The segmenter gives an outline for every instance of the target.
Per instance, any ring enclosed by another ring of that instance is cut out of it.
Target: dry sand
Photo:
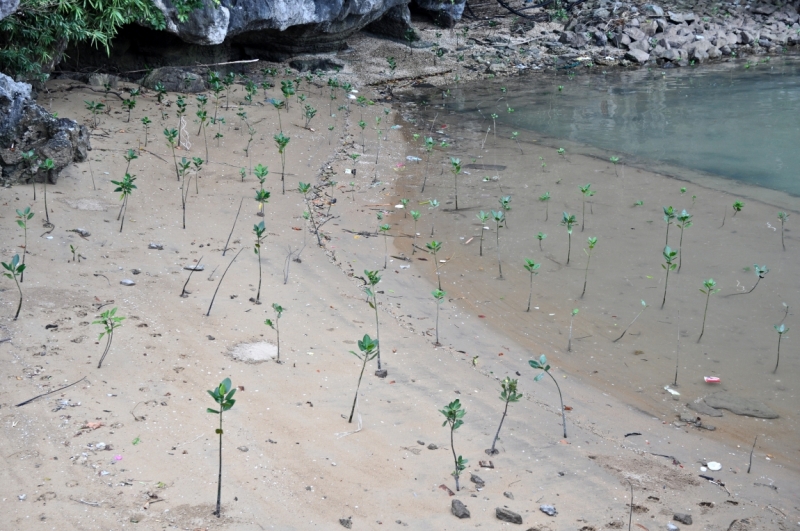
[[[264,218],[257,217],[255,177],[239,178],[247,138],[231,108],[220,147],[209,139],[210,160],[189,192],[186,229],[181,229],[180,187],[161,130],[175,126],[174,103],[167,122],[161,122],[153,93],[141,97],[129,125],[116,100],[94,135],[90,161],[71,168],[47,193],[54,230],[44,236],[41,188],[34,204],[30,185],[1,190],[3,259],[21,251],[21,231],[14,223],[14,209],[32,205],[22,314],[12,322],[17,293],[11,281],[3,280],[2,345],[0,500],[4,524],[13,529],[340,529],[339,520],[352,517],[352,529],[455,529],[509,526],[494,517],[497,506],[522,514],[522,529],[626,529],[633,485],[633,526],[648,530],[663,529],[676,512],[693,515],[693,529],[791,529],[798,519],[796,396],[794,385],[778,420],[755,421],[767,440],[754,453],[752,474],[746,474],[750,447],[732,414],[715,420],[716,433],[673,424],[677,403],[663,390],[673,342],[650,358],[653,377],[622,389],[618,361],[590,362],[612,351],[633,364],[637,342],[675,337],[671,327],[661,331],[657,301],[616,351],[609,342],[611,317],[600,310],[603,291],[618,297],[620,275],[601,277],[602,271],[635,267],[638,282],[659,285],[658,257],[631,257],[627,231],[601,233],[589,290],[577,322],[575,353],[564,353],[564,311],[579,292],[581,233],[573,241],[574,265],[556,273],[562,249],[559,227],[548,227],[548,259],[536,281],[538,313],[524,314],[520,306],[528,291],[518,257],[536,244],[522,228],[542,212],[513,211],[509,233],[519,235],[519,245],[507,259],[509,297],[500,301],[485,276],[494,270],[493,246],[479,262],[475,242],[463,247],[457,237],[476,235],[473,208],[495,208],[496,183],[465,179],[466,220],[448,221],[448,177],[437,150],[431,186],[444,204],[439,216],[446,263],[439,349],[433,346],[433,261],[393,259],[384,271],[384,238],[375,236],[377,211],[385,211],[391,224],[389,255],[410,254],[408,221],[393,207],[402,196],[424,201],[415,190],[425,166],[405,160],[422,152],[406,141],[413,128],[383,101],[365,109],[366,151],[355,165],[346,155],[361,151],[358,106],[339,112],[331,135],[327,89],[314,88],[308,99],[320,110],[310,131],[302,128],[298,103],[281,118],[291,141],[287,150],[286,195],[280,194],[280,161],[271,136],[279,131],[275,111],[260,104],[245,108],[258,133],[251,147],[252,161],[270,166],[267,187],[272,194]],[[358,422],[346,423],[360,364],[349,352],[364,334],[375,335],[374,317],[357,278],[366,269],[382,270],[379,291],[382,355],[389,377],[378,379],[371,363],[361,387]],[[469,460],[457,497],[470,508],[471,520],[458,520],[450,513],[452,453],[439,409],[458,397],[468,412],[455,437],[455,450]],[[204,411],[213,404],[206,392],[228,376],[238,388],[236,406],[225,415],[222,519],[213,516],[217,478],[216,418]],[[237,362],[230,352],[240,344],[275,341],[275,332],[264,324],[274,301],[287,308],[280,321],[282,364]],[[130,167],[137,180],[122,234],[115,217],[120,203],[111,183],[124,175],[124,150],[140,147],[144,138],[140,117],[152,118],[149,143]],[[605,194],[596,196],[587,232],[619,212],[655,220],[636,219],[648,239],[661,235],[657,213],[629,209]],[[52,108],[62,116],[86,116],[82,101],[99,97],[75,82],[52,82]],[[500,419],[499,379],[518,376],[524,399],[510,407],[495,457],[485,455]],[[547,352],[566,399],[568,439],[562,439],[558,395],[550,381],[535,383],[527,359]],[[752,245],[775,246],[775,235],[749,229],[749,217],[772,210],[749,201],[744,212],[726,223],[725,238],[735,231]],[[598,169],[597,187],[610,186],[613,170],[576,156],[559,166],[560,188],[573,190],[591,163]],[[304,219],[298,180],[320,185],[316,209],[328,239],[320,249]],[[125,318],[101,370],[95,366],[102,351],[96,315],[114,306]],[[626,188],[652,183],[643,198],[650,209],[671,179],[626,169]],[[264,219],[268,234],[263,251],[262,305],[253,304],[259,276],[252,226]],[[694,321],[699,301],[694,284],[679,282],[670,303],[686,303]],[[622,322],[632,316],[640,295],[632,290],[624,304],[606,308]],[[561,207],[576,209],[577,192],[553,200],[549,223],[554,226]],[[752,299],[781,288],[778,267],[774,267]],[[202,138],[190,119],[191,149],[177,156],[203,156]],[[711,473],[724,487],[698,477],[705,461],[721,461],[723,470]],[[239,249],[241,253],[225,277],[209,317],[204,316],[222,272]],[[16,409],[14,404],[85,377],[81,383]],[[287,248],[298,249],[308,243],[283,284]],[[752,369],[759,386],[771,360],[765,349]],[[201,258],[206,270],[193,274],[186,299],[179,296],[192,264]],[[726,332],[716,313],[706,333],[710,344]],[[385,139],[376,165],[375,116],[381,116]],[[787,340],[782,370],[795,375],[797,364]],[[242,196],[245,200],[226,257],[221,256]],[[712,218],[729,199],[718,194],[703,215]],[[693,246],[705,245],[707,228],[695,227],[689,237]],[[474,140],[465,135],[452,152],[467,155]],[[523,338],[516,331],[530,325],[541,338]],[[538,511],[540,503],[556,505],[555,518]],[[787,263],[797,242],[788,238],[786,271],[798,266]],[[70,244],[77,245],[81,263],[71,263]],[[740,263],[721,253],[717,264]],[[368,88],[356,86],[369,99],[377,96]],[[470,479],[473,473],[485,481],[483,489]],[[537,147],[549,161],[556,153]],[[88,229],[87,239],[69,230]],[[492,312],[477,302],[491,299]],[[777,445],[778,433],[791,440]]]

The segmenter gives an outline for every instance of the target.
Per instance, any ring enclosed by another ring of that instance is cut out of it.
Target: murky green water
[[[772,57],[747,67],[744,60],[724,65],[663,70],[659,69],[599,74],[597,66],[590,74],[580,68],[571,76],[564,72],[553,75],[531,75],[511,80],[491,81],[465,92],[453,91],[447,106],[460,112],[474,112],[484,115],[484,130],[493,112],[497,115],[498,129],[529,131],[557,140],[570,141],[615,153],[624,161],[637,161],[650,167],[656,164],[672,166],[675,171],[702,172],[800,196],[800,57]]]

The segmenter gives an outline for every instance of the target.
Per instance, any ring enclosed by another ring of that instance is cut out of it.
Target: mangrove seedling
[[[769,271],[766,265],[760,266],[754,263],[753,270],[757,277],[756,283],[754,285],[749,291],[736,293],[737,294],[748,294],[752,292],[757,286],[761,279],[763,279]]]
[[[207,103],[207,97],[203,95],[197,97],[198,104],[199,108],[196,112],[196,116],[197,116],[200,123],[200,129],[198,132],[198,136],[201,129],[202,131],[204,138],[206,156],[206,161],[210,160],[209,159],[208,154],[208,150],[206,130],[206,123],[208,120],[208,115],[207,111],[205,107]]]
[[[511,209],[510,203],[511,199],[511,196],[504,196],[498,199],[498,200],[504,212],[504,227],[508,229],[508,213]]]
[[[589,265],[591,257],[591,253],[596,245],[597,241],[597,237],[589,237],[587,240],[588,250],[584,248],[584,251],[587,255],[587,262],[585,272],[585,276],[583,290],[580,298],[582,299],[585,293],[588,277],[588,273]]]
[[[644,300],[641,300],[642,309],[635,317],[631,322],[623,331],[621,335],[611,342],[617,343],[616,342],[618,341],[625,335],[628,330],[635,322],[643,312],[648,306]]]
[[[16,221],[18,225],[23,229],[24,237],[23,249],[22,264],[23,266],[25,263],[25,256],[27,253],[27,222],[34,217],[34,213],[32,212],[30,207],[27,207],[23,210],[16,209],[16,215],[17,213]],[[24,271],[20,277],[20,282],[24,282]]]
[[[313,229],[318,241],[318,245],[321,246],[321,241],[315,219],[312,213],[311,206],[309,200],[308,195],[311,190],[311,184],[307,183],[299,182],[298,191],[303,195],[309,214],[309,218],[312,224]]]
[[[362,120],[361,119],[358,123],[358,124],[361,129],[362,139],[362,153],[365,153],[365,142],[364,131],[366,126],[366,122]]]
[[[433,211],[440,206],[440,204],[438,200],[434,199],[430,199],[428,202],[429,206],[429,210]],[[431,232],[431,236],[432,238],[434,234],[435,224],[435,218],[432,211],[431,221],[432,219]]]
[[[537,270],[540,268],[541,264],[535,262],[529,259],[525,259],[524,267],[530,274],[530,286],[528,303],[527,307],[526,312],[530,311],[532,297],[533,279],[534,275],[538,274]]]
[[[37,158],[34,150],[29,150],[29,151],[21,153],[22,159],[27,167],[29,172],[32,176],[33,200],[36,201],[36,183],[35,176],[38,172],[39,166],[39,162]]]
[[[502,271],[502,267],[499,242],[499,229],[504,220],[504,213],[501,211],[497,211],[491,210],[492,217],[496,224],[496,243],[498,263],[499,273],[499,279],[503,279]]]
[[[289,104],[291,96],[296,94],[295,86],[292,80],[285,80],[281,82],[281,92],[283,93],[286,104],[286,111],[288,112],[289,108]]]
[[[563,431],[563,436],[566,440],[567,436],[565,412],[563,402],[563,398],[557,381],[550,372],[551,367],[548,363],[546,357],[543,353],[538,360],[529,360],[529,364],[532,368],[544,371],[540,373],[533,379],[536,382],[540,381],[544,376],[546,374],[551,377],[557,388],[561,404]]]
[[[70,245],[70,251],[72,255],[72,261],[73,263],[77,261],[79,264],[80,262],[80,255],[78,252],[78,247],[71,244]]]
[[[715,289],[717,283],[712,279],[708,279],[703,282],[704,288],[700,288],[699,291],[704,294],[706,294],[706,302],[704,311],[704,315],[702,324],[701,333],[697,341],[699,343],[703,336],[706,319],[707,311],[710,298],[710,295],[720,291],[719,289]]]
[[[264,215],[264,206],[268,201],[270,197],[271,193],[263,189],[257,190],[255,200],[258,204],[258,216],[263,217]]]
[[[9,263],[1,262],[0,263],[5,270],[4,276],[15,281],[17,287],[19,292],[19,300],[18,307],[13,320],[17,320],[22,306],[23,297],[19,281],[17,276],[22,274],[26,268],[25,264],[20,263],[19,255],[15,254]]]
[[[674,261],[678,254],[678,251],[672,249],[666,245],[662,253],[666,264],[661,264],[662,268],[666,270],[665,283],[665,288],[662,303],[661,310],[664,307],[666,298],[668,283],[669,272],[674,270],[677,268],[677,264]]]
[[[409,199],[405,198],[400,199],[400,203],[402,206],[404,213],[404,219],[407,218],[407,207],[409,203]]]
[[[441,250],[441,242],[433,240],[425,245],[428,250],[433,253],[437,277],[438,289],[441,290],[441,283],[439,269],[439,262],[437,257],[437,253]]]
[[[782,212],[778,212],[777,216],[781,223],[781,237],[782,247],[785,252],[784,233],[784,225],[789,216],[790,215],[785,212],[780,211]]]
[[[126,168],[125,173],[127,174],[129,171],[130,164],[132,160],[138,159],[138,155],[135,150],[131,149],[128,149],[125,154],[124,158],[126,161]]]
[[[665,245],[668,245],[669,228],[676,216],[673,206],[668,207],[663,207],[664,216],[663,217],[664,221],[666,224],[666,232]]]
[[[233,397],[236,390],[233,386],[230,379],[226,378],[221,382],[217,388],[207,391],[212,398],[218,405],[218,410],[207,408],[207,413],[219,415],[219,428],[214,431],[219,435],[219,457],[218,480],[217,498],[215,515],[219,518],[221,517],[221,493],[222,471],[222,448],[223,426],[223,412],[231,409],[235,403]]]
[[[128,124],[130,122],[131,114],[132,109],[135,108],[136,103],[136,99],[130,98],[132,99],[123,99],[122,103],[124,108],[126,109],[128,113],[127,120]]]
[[[377,364],[378,368],[375,374],[380,377],[385,377],[387,372],[382,369],[380,353],[379,336],[380,338],[379,327],[379,320],[376,285],[380,282],[381,278],[378,274],[378,271],[363,270],[366,276],[364,289],[366,294],[368,303],[375,313],[376,325]]]
[[[588,184],[584,186],[579,186],[579,189],[582,194],[582,221],[581,232],[585,231],[584,230],[585,222],[585,207],[586,199],[592,197],[596,192],[590,189],[591,185],[592,184]]]
[[[733,203],[732,207],[734,211],[733,216],[735,217],[736,214],[742,210],[744,206],[744,202],[738,200]]]
[[[434,142],[432,137],[424,137],[424,148],[426,152],[426,164],[425,175],[420,193],[424,193],[424,191],[428,176],[429,172],[429,165],[430,159],[434,146]],[[362,133],[362,142],[363,140],[363,131]]]
[[[367,363],[378,356],[379,343],[377,339],[373,340],[369,335],[365,334],[362,339],[358,341],[358,345],[360,352],[351,351],[349,352],[361,360],[362,360],[362,365],[358,381],[354,399],[349,418],[347,423],[352,423],[353,418],[358,398],[358,394],[365,369]]]
[[[146,116],[141,119],[142,124],[144,125],[145,131],[145,147],[147,147],[148,141],[148,133],[149,125],[153,122],[149,119],[150,118]]]
[[[454,447],[454,432],[464,423],[462,419],[467,412],[462,408],[459,398],[451,402],[444,409],[439,410],[446,418],[442,425],[443,427],[449,424],[450,432],[451,450],[452,450],[454,462],[454,471],[450,474],[455,478],[456,491],[460,491],[459,484],[459,480],[461,473],[465,470],[468,460],[459,455],[457,457]]]
[[[450,157],[450,161],[451,167],[450,171],[454,176],[455,200],[455,210],[458,210],[458,185],[457,176],[462,172],[461,161],[459,158]]]
[[[568,237],[568,254],[566,264],[569,265],[571,250],[571,235],[573,230],[573,226],[577,221],[575,216],[564,211],[562,217],[561,225],[567,227]]]
[[[126,173],[122,181],[111,181],[112,184],[116,185],[114,192],[118,192],[121,193],[120,199],[122,203],[120,211],[117,219],[121,219],[120,232],[122,232],[129,197],[134,189],[138,187],[133,183],[136,179],[136,177]]]
[[[177,180],[180,181],[180,173],[178,167],[177,158],[175,152],[177,145],[178,130],[174,129],[169,129],[165,128],[163,133],[172,151],[175,167]]]
[[[44,202],[46,217],[46,221],[47,225],[51,225],[49,218],[49,210],[47,206],[47,184],[50,178],[50,171],[54,169],[55,165],[53,159],[47,158],[41,165],[39,168],[44,170],[44,179],[43,183],[44,185],[43,189],[44,193]]]
[[[117,308],[115,307],[100,314],[99,319],[95,320],[92,324],[102,324],[105,330],[99,334],[98,341],[103,337],[107,336],[106,346],[98,364],[98,369],[100,368],[104,360],[110,349],[113,338],[114,330],[122,326],[122,321],[126,318],[116,316]]]
[[[92,113],[93,119],[93,128],[97,128],[98,124],[97,119],[97,115],[101,113],[106,105],[100,102],[88,101],[84,100],[87,109]]]
[[[485,211],[480,211],[476,216],[479,220],[481,225],[479,253],[479,256],[482,256],[483,241],[484,235],[484,231],[487,230],[486,224],[490,216]]]
[[[274,139],[279,152],[281,158],[282,170],[281,174],[282,188],[282,194],[285,194],[285,183],[284,179],[285,173],[285,167],[286,155],[285,151],[287,146],[290,141],[290,137],[285,136],[282,131],[277,134],[273,136]]]
[[[680,229],[681,231],[679,243],[679,259],[678,272],[680,272],[682,264],[682,241],[684,229],[690,227],[694,224],[691,220],[692,216],[684,209],[681,214],[677,216],[678,223],[676,224]]]
[[[568,352],[571,352],[571,346],[573,327],[574,319],[575,315],[577,315],[579,311],[577,308],[572,310],[571,314],[569,331],[568,340]]]
[[[379,227],[379,231],[384,234],[385,252],[385,258],[384,269],[386,269],[388,265],[388,232],[391,228],[389,224],[381,224]]]
[[[440,346],[439,337],[439,309],[441,304],[445,297],[446,293],[440,289],[437,289],[431,292],[435,300],[436,306],[436,312],[435,335],[436,340],[435,342],[435,346]]]
[[[620,157],[612,156],[611,156],[609,160],[614,165],[615,175],[616,176],[618,177],[619,176],[617,172],[617,165],[620,159],[618,158]]]
[[[539,232],[537,235],[537,239],[539,243],[540,251],[544,252],[543,251],[542,246],[542,242],[547,236],[548,235],[542,232]]]
[[[545,204],[546,208],[546,216],[545,221],[548,221],[549,215],[549,201],[551,197],[549,192],[545,192],[545,193],[540,196],[539,195],[539,200]]]
[[[501,393],[500,398],[504,403],[504,409],[498,429],[492,443],[491,448],[486,450],[487,455],[495,455],[499,453],[496,446],[505,417],[506,419],[509,404],[518,402],[522,398],[523,394],[517,392],[518,380],[507,377],[501,382]]]
[[[266,235],[265,225],[263,220],[258,223],[259,224],[254,225],[253,230],[255,236],[254,253],[258,256],[259,270],[259,279],[256,299],[255,300],[255,304],[260,304],[260,292],[262,281],[261,251],[261,247]]]
[[[776,373],[779,365],[780,353],[780,347],[781,341],[783,334],[789,331],[789,328],[782,323],[779,325],[774,325],[774,328],[778,334],[778,340],[777,357],[775,369],[773,370],[773,374]]]
[[[416,210],[411,210],[411,214],[414,221],[414,231],[412,245],[412,255],[415,254],[416,248],[416,237],[418,236],[417,227],[417,223],[420,217],[420,212]]]
[[[303,115],[305,119],[305,128],[310,130],[310,121],[314,118],[317,113],[317,110],[307,103],[304,107]]]
[[[272,307],[275,312],[276,316],[274,322],[270,319],[266,319],[264,324],[270,327],[276,331],[277,343],[277,353],[276,362],[281,363],[280,358],[280,342],[279,321],[285,309],[277,303],[273,303]]]

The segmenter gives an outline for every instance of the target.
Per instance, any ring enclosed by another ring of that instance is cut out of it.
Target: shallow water
[[[566,140],[612,152],[624,160],[634,159],[651,166],[657,163],[676,167],[676,173],[686,170],[707,173],[800,196],[800,151],[796,148],[800,134],[800,57],[788,56],[748,63],[743,60],[728,64],[694,68],[618,71],[597,75],[578,68],[573,77],[565,73],[529,76],[471,87],[468,91],[451,91],[458,112],[497,116],[498,127],[522,132],[528,130],[555,140]]]
[[[671,178],[653,170],[641,156],[635,166],[612,164],[594,147],[571,141],[562,156],[553,147],[561,144],[537,133],[499,123],[495,140],[491,116],[505,100],[484,108],[473,102],[504,98],[500,86],[514,90],[509,79],[453,90],[444,107],[434,91],[415,94],[412,101],[435,104],[405,106],[405,116],[417,120],[405,130],[412,142],[407,155],[423,159],[403,166],[396,191],[420,212],[418,246],[430,240],[435,221],[435,239],[442,242],[441,282],[449,302],[478,315],[524,348],[526,357],[546,353],[554,367],[565,370],[570,385],[592,385],[669,424],[691,402],[721,390],[762,401],[782,416],[776,420],[758,420],[726,413],[722,419],[704,419],[719,429],[713,436],[747,445],[757,433],[766,450],[797,471],[800,466],[793,444],[799,427],[796,406],[800,389],[800,360],[784,336],[779,370],[775,373],[777,337],[772,325],[796,326],[795,308],[800,304],[800,242],[791,223],[785,233],[786,251],[782,250],[777,212],[789,208],[790,221],[800,217],[798,198],[778,191],[771,194],[780,202],[769,202]],[[572,132],[577,140],[590,122],[575,108],[558,110],[553,105],[553,129]],[[690,212],[694,223],[681,238],[680,229],[671,224],[668,240],[662,210],[665,205]],[[499,197],[512,197],[506,228],[489,221],[484,231],[475,214],[500,209]],[[666,282],[662,253],[666,242],[681,253],[682,269],[670,273],[665,305],[661,308]],[[526,112],[521,94],[503,118],[510,121],[526,115],[541,117],[541,104],[532,96],[534,110]],[[432,135],[450,146],[433,150],[428,172],[425,152],[411,134]],[[513,81],[533,94],[544,94],[553,79],[534,76]],[[606,76],[575,80],[590,91],[604,84],[603,98],[617,91]],[[721,291],[712,295],[702,338],[705,296],[697,291],[712,277]],[[533,281],[531,311],[525,312],[531,279],[523,267],[527,258],[541,264]],[[464,171],[458,178],[458,211],[455,207],[455,182],[449,170],[451,156],[461,158]],[[771,271],[751,294],[736,295],[754,286],[753,264],[767,265]],[[571,238],[560,222],[564,210],[578,217]],[[650,305],[621,341],[612,342],[641,310],[641,299]],[[408,234],[413,233],[413,223],[401,216],[392,219]],[[432,283],[437,277],[430,261],[418,263]],[[589,183],[597,193],[585,202],[578,188]],[[587,237],[599,238],[588,264],[586,250]],[[572,349],[568,349],[571,310],[580,310],[574,319]],[[472,355],[497,357],[497,353],[470,352],[470,345],[454,345]],[[411,256],[410,239],[395,240],[403,252]],[[680,396],[663,389],[674,383],[677,369]],[[531,386],[532,373],[521,375],[527,392],[536,392]],[[745,209],[733,216],[733,201],[744,200]],[[720,376],[722,384],[706,384],[703,376]],[[425,201],[438,198],[442,206],[431,211]],[[628,112],[627,128],[642,122]],[[447,319],[442,326],[442,341],[448,343]],[[671,140],[665,140],[664,154],[673,152]],[[538,198],[547,191],[552,198],[546,204]],[[623,74],[619,77],[647,76],[647,72]],[[540,231],[548,236],[540,243],[536,236]],[[479,251],[481,233],[483,237],[483,257]],[[426,191],[420,191],[427,174]]]

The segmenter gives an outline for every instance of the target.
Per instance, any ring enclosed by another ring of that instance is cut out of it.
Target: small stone
[[[523,522],[521,515],[510,510],[505,508],[498,507],[496,510],[496,515],[497,519],[511,523],[518,524],[522,524]]]
[[[388,374],[388,371],[385,369],[381,369],[383,370],[376,370],[374,374],[378,377],[381,378],[386,378]]]
[[[680,528],[670,522],[670,523],[667,524],[667,530],[670,531],[680,531]]]
[[[514,498],[513,493],[509,492],[510,491],[506,491],[502,494],[507,498],[513,500]]]
[[[457,499],[453,499],[451,503],[451,508],[452,514],[461,519],[470,518],[470,513],[464,503]]]
[[[248,452],[249,450],[249,448],[245,446],[241,446],[237,448],[237,449],[243,452]]]
[[[558,514],[556,508],[552,505],[546,504],[542,504],[544,505],[540,505],[540,511],[541,511],[550,516],[554,516]]]
[[[120,284],[126,286],[134,286],[135,284],[135,282],[133,280],[129,279],[124,279],[120,281]]]
[[[644,14],[648,16],[653,17],[659,18],[664,16],[664,12],[662,8],[656,5],[651,4],[647,4],[643,6],[643,10]]]
[[[416,442],[420,445],[425,446],[425,442],[420,440],[419,440]]]
[[[164,248],[162,244],[152,243],[151,242],[148,246],[148,249],[161,250]]]
[[[86,230],[81,228],[76,228],[78,229],[74,229],[74,232],[85,238],[90,236],[90,232]]]
[[[347,517],[349,518],[340,518],[339,521],[340,525],[341,525],[347,529],[351,529],[352,527],[352,517]]]
[[[426,447],[430,450],[437,450],[438,448],[437,444],[431,443]]]
[[[27,495],[25,494],[20,494],[22,495],[18,495],[18,499],[21,501],[25,501],[27,497]]]
[[[141,270],[139,269],[132,269],[131,272],[133,275],[137,275],[141,274]]]
[[[692,519],[691,515],[686,514],[682,513],[676,513],[672,516],[674,520],[686,525],[692,525]]]
[[[484,480],[478,476],[474,474],[470,474],[470,481],[474,483],[475,483],[478,488],[482,488],[486,485],[485,484]]]
[[[631,49],[625,54],[625,58],[633,62],[641,64],[646,63],[649,59],[649,53],[639,49]]]
[[[201,264],[188,264],[184,266],[184,270],[202,271],[205,269],[205,266]]]

